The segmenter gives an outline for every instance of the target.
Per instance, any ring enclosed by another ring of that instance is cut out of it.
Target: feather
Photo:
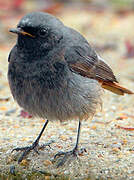
[[[101,85],[103,88],[108,90],[114,93],[119,95],[130,94],[134,94],[132,91],[126,88],[125,88],[117,83],[113,82],[103,82]]]
[[[102,88],[103,88],[112,92],[119,95],[130,94],[134,94],[132,91],[120,85],[119,84],[112,70],[109,66],[102,58],[98,56],[98,58],[94,57],[87,56],[83,55],[82,50],[81,52],[78,48],[77,51],[75,50],[76,51],[78,56],[79,56],[79,60],[69,63],[70,66],[72,71],[81,75],[85,77],[95,79],[101,83]]]

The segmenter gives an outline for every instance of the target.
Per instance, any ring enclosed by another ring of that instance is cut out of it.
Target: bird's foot
[[[59,157],[61,157],[57,165],[57,167],[59,167],[63,165],[70,157],[72,161],[72,158],[78,158],[78,155],[80,155],[84,153],[85,151],[86,153],[86,149],[84,148],[82,148],[79,152],[77,148],[74,148],[74,149],[70,151],[64,152],[61,151],[57,153],[54,157],[54,161],[55,160]]]
[[[13,152],[14,151],[23,151],[23,153],[18,160],[18,164],[19,163],[30,153],[30,151],[34,150],[37,154],[39,154],[39,150],[42,150],[46,148],[47,146],[51,148],[50,145],[50,144],[54,142],[55,141],[52,141],[48,143],[41,145],[40,146],[36,140],[31,146],[21,147],[15,148],[11,151]]]

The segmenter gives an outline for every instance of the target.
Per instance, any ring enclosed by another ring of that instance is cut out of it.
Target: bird
[[[46,119],[46,121],[41,131],[35,141],[29,146],[12,149],[17,151],[22,150],[23,152],[18,161],[19,164],[28,154],[31,150],[35,150],[37,153],[37,146],[39,146],[39,141],[49,121],[50,121],[54,124],[56,120],[62,121],[77,120],[78,124],[77,136],[75,145],[72,150],[64,152],[59,152],[53,157],[63,156],[62,160],[59,164],[59,166],[63,164],[69,155],[78,156],[78,148],[81,126],[82,121],[94,116],[98,108],[102,105],[103,97],[103,89],[108,90],[118,95],[133,94],[133,92],[119,84],[111,68],[95,51],[84,37],[77,31],[65,25],[56,17],[50,14],[43,12],[31,12],[22,17],[16,28],[9,29],[10,32],[17,34],[17,42],[11,50],[8,59],[9,64],[8,67],[8,78],[9,84],[13,97],[21,107],[34,116]]]

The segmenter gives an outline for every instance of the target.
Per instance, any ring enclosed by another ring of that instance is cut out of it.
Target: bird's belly
[[[79,118],[84,119],[82,118],[87,118],[95,113],[98,105],[101,102],[100,97],[100,89],[101,89],[97,81],[85,78],[78,75],[76,75],[71,77],[67,84],[64,87],[63,85],[59,87],[49,88],[44,87],[43,82],[41,83],[38,82],[37,79],[28,80],[22,78],[21,80],[16,78],[16,80],[11,80],[10,83],[11,90],[14,97],[17,101],[20,106],[33,115],[36,116],[43,118],[47,118],[49,120],[58,120],[62,121],[72,119]]]

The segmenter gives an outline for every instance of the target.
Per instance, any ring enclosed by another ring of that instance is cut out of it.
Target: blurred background
[[[7,154],[4,152],[12,152],[8,150],[24,143],[32,142],[41,128],[44,120],[33,119],[30,121],[27,119],[33,117],[21,109],[13,99],[10,92],[7,77],[8,60],[8,55],[16,40],[16,35],[9,33],[9,29],[15,27],[23,15],[32,11],[42,11],[50,13],[61,19],[67,26],[71,26],[84,35],[91,45],[97,52],[112,68],[119,82],[127,88],[134,91],[134,0],[11,0],[0,0],[0,138],[0,142],[1,146],[0,151],[0,156],[6,163]],[[112,177],[117,180],[117,176],[120,172],[119,179],[125,179],[130,176],[133,180],[134,174],[134,140],[133,136],[134,126],[134,96],[127,96],[121,97],[106,91],[105,93],[103,111],[96,116],[91,123],[87,122],[83,122],[83,133],[81,137],[81,142],[91,142],[90,146],[87,146],[89,154],[89,159],[93,155],[95,159],[94,166],[90,167],[93,172],[100,173],[100,178],[104,172],[104,177]],[[78,123],[74,121],[63,126],[61,124],[55,123],[56,128],[50,123],[46,136],[56,138],[57,136],[56,142],[62,145],[64,141],[68,140],[66,134],[69,131],[70,136],[75,135],[77,124]],[[108,176],[107,172],[112,172],[112,175]],[[46,142],[45,135],[41,138]],[[120,170],[121,171],[116,173],[116,170]],[[61,130],[65,128],[65,131]],[[89,161],[91,164],[91,159]]]

